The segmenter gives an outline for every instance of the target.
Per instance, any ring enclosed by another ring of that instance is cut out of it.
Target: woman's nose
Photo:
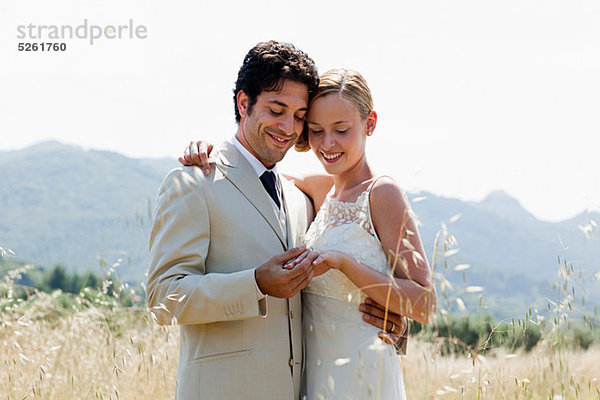
[[[323,141],[323,145],[322,145],[324,149],[329,149],[334,147],[336,143],[332,135],[328,133],[324,133]]]

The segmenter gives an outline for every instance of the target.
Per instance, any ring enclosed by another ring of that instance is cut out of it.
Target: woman
[[[388,177],[378,176],[372,171],[365,154],[366,138],[372,135],[377,123],[377,115],[373,109],[371,93],[363,77],[355,71],[337,69],[326,72],[320,79],[318,91],[311,101],[306,119],[308,130],[295,146],[300,151],[313,150],[329,176],[292,177],[297,187],[311,197],[319,211],[306,235],[306,244],[320,253],[314,262],[317,271],[327,271],[314,279],[303,292],[303,319],[306,342],[306,398],[404,399],[405,395],[399,361],[391,347],[382,345],[378,338],[378,329],[364,322],[356,306],[368,296],[385,305],[392,311],[426,324],[434,314],[436,299],[432,278],[415,222],[411,217],[409,204],[398,184]]]

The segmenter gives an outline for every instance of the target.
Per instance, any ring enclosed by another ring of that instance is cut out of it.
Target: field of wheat
[[[178,355],[178,328],[157,326],[147,311],[141,307],[123,307],[106,304],[88,305],[80,308],[76,302],[67,313],[55,303],[57,294],[39,293],[35,300],[14,305],[3,312],[0,327],[0,399],[169,399],[173,397]],[[440,355],[441,342],[427,342],[413,335],[409,343],[408,355],[401,357],[408,399],[600,399],[599,381],[600,377],[600,348],[593,346],[586,351],[561,350],[549,341],[543,340],[531,351],[508,354],[506,350],[493,349],[484,354]]]

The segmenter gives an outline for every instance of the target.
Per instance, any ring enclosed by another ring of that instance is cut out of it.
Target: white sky
[[[524,207],[543,220],[560,220],[600,205],[600,168],[598,164],[600,121],[600,1],[503,0],[445,0],[385,2],[371,1],[326,1],[290,2],[274,1],[218,2],[138,0],[68,1],[0,1],[0,150],[15,150],[48,138],[89,148],[107,149],[138,157],[177,157],[190,139],[202,137],[217,142],[234,134],[232,87],[244,54],[258,41],[273,39],[292,42],[313,56],[321,72],[334,67],[351,67],[366,76],[374,95],[380,122],[368,145],[368,155],[380,172],[393,176],[408,190],[422,189],[449,197],[479,201],[492,190],[502,189],[519,200]],[[66,53],[18,53],[17,42],[36,40],[17,39],[17,25],[81,25],[84,19],[95,25],[144,24],[148,30],[147,40],[98,40],[92,47],[83,39],[66,40]],[[285,169],[319,171],[319,165],[311,154],[289,154]],[[32,160],[32,164],[43,167],[43,160]]]

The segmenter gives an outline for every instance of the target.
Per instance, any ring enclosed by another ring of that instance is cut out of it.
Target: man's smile
[[[279,147],[285,147],[289,144],[292,139],[293,138],[287,138],[283,136],[274,134],[270,132],[266,132],[269,137],[271,138],[272,142],[276,144]]]

